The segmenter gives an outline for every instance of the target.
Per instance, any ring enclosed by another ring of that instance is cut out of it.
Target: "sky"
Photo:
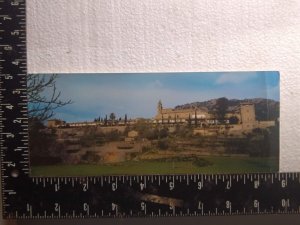
[[[113,112],[116,114],[117,118],[122,117],[127,114],[128,118],[152,118],[156,115],[157,104],[160,99],[164,108],[172,108],[178,105],[199,101],[199,102],[221,97],[226,97],[230,99],[261,98],[266,98],[279,101],[279,72],[267,72],[223,72],[165,73],[131,73],[109,74],[59,74],[56,80],[56,87],[61,93],[61,100],[72,100],[72,104],[56,109],[53,118],[61,119],[68,122],[83,121],[92,121],[99,116],[103,118]],[[45,90],[42,94],[47,96],[50,95],[50,90]],[[46,74],[38,75],[35,76],[50,76]]]

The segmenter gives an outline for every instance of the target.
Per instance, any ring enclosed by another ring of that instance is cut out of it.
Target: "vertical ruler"
[[[22,177],[28,177],[29,172],[27,122],[26,82],[26,17],[25,0],[0,0],[0,70],[1,74],[0,81],[0,94],[1,102],[0,117],[1,121],[0,126],[1,137],[0,141],[1,145],[1,167],[3,206],[3,212],[6,212],[6,207],[10,206],[7,200],[8,197],[13,197],[16,193],[15,189]]]

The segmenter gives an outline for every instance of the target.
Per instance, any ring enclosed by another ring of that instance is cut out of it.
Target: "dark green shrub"
[[[160,139],[159,141],[158,139],[157,146],[160,150],[165,150],[169,148],[169,144],[167,139]]]
[[[101,157],[94,152],[88,151],[82,156],[82,160],[86,161],[88,163],[99,163],[97,162],[101,161]]]

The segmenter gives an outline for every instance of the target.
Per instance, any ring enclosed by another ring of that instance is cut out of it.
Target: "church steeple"
[[[158,114],[159,113],[161,113],[163,108],[161,100],[159,100],[157,107]]]

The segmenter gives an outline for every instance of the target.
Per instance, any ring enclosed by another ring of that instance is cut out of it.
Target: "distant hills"
[[[256,117],[257,120],[275,120],[280,117],[279,116],[279,106],[281,104],[277,101],[269,99],[261,98],[254,98],[250,99],[245,99],[241,100],[237,99],[228,99],[228,106],[227,111],[229,112],[238,110],[240,104],[244,102],[247,102],[252,103],[255,105]],[[216,108],[216,104],[218,99],[211,99],[211,100],[200,102],[194,102],[176,106],[175,109],[180,109],[199,108],[206,108],[209,112],[213,112]]]

